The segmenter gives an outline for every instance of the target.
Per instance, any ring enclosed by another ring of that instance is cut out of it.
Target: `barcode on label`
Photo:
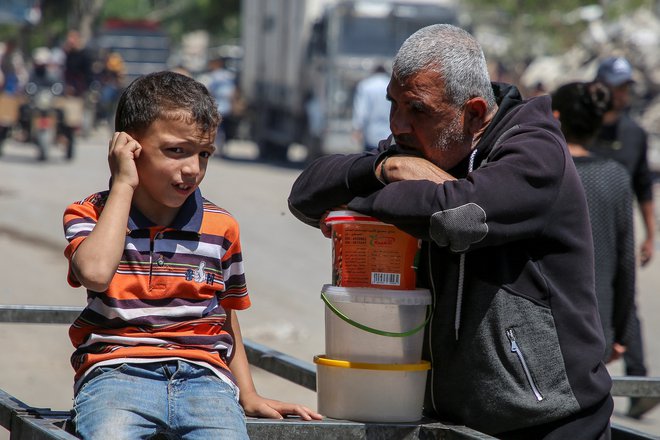
[[[371,272],[371,284],[376,285],[396,285],[396,286],[400,285],[400,274],[396,273],[387,273]]]

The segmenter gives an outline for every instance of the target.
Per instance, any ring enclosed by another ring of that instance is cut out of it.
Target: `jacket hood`
[[[475,169],[488,156],[502,134],[513,125],[532,122],[536,125],[540,125],[544,128],[557,133],[562,137],[558,122],[553,118],[548,116],[551,112],[551,100],[549,96],[542,96],[524,100],[518,88],[510,84],[493,82],[492,85],[498,107],[497,112],[474,150],[478,152],[475,157],[468,156],[449,172],[456,177],[464,177],[469,171],[470,163],[472,159]]]

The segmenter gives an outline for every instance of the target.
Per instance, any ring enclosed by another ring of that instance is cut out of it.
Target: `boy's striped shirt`
[[[154,225],[135,209],[131,210],[123,254],[115,275],[106,292],[87,291],[87,306],[70,328],[69,335],[76,349],[71,359],[78,380],[91,367],[99,362],[108,363],[113,359],[143,362],[147,359],[180,358],[208,364],[232,378],[226,363],[232,353],[233,339],[223,327],[229,310],[249,308],[250,302],[246,287],[237,222],[228,212],[204,199],[199,190],[185,201],[171,226],[166,228]],[[106,190],[69,206],[64,213],[65,236],[69,242],[64,254],[70,261],[77,248],[94,228],[108,195]],[[72,286],[79,288],[80,284],[70,268],[67,279]]]

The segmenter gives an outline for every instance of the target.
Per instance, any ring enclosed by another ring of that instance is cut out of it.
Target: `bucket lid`
[[[431,368],[430,362],[426,361],[421,361],[418,363],[409,364],[375,363],[353,362],[328,358],[324,355],[318,355],[314,357],[314,363],[320,365],[343,368],[388,371],[425,371]]]
[[[326,295],[333,303],[337,302],[348,303],[361,303],[391,305],[429,305],[433,301],[429,289],[400,290],[383,289],[362,287],[341,287],[330,284],[325,284],[322,289],[322,293]]]
[[[325,223],[328,225],[351,222],[352,223],[376,223],[385,224],[377,219],[373,217],[362,214],[354,211],[346,210],[338,210],[336,211],[332,211],[326,216]]]

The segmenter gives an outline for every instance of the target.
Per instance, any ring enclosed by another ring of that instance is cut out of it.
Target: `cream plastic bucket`
[[[315,357],[314,361],[317,366],[317,399],[319,413],[330,418],[367,422],[413,422],[421,419],[427,374],[431,364],[426,361],[410,364],[387,364],[357,363],[333,359],[321,355]]]
[[[364,288],[345,288],[327,284],[323,286],[321,295],[326,305],[325,312],[325,331],[326,355],[333,359],[341,359],[353,362],[410,364],[420,362],[423,342],[424,327],[428,318],[428,309],[431,302],[431,293],[425,289],[418,289],[407,291]]]
[[[384,223],[375,218],[352,211],[331,211],[324,221],[331,229],[333,258],[332,283],[337,286],[346,287],[368,287],[401,290],[414,289],[416,284],[416,257],[421,241],[391,225]]]

